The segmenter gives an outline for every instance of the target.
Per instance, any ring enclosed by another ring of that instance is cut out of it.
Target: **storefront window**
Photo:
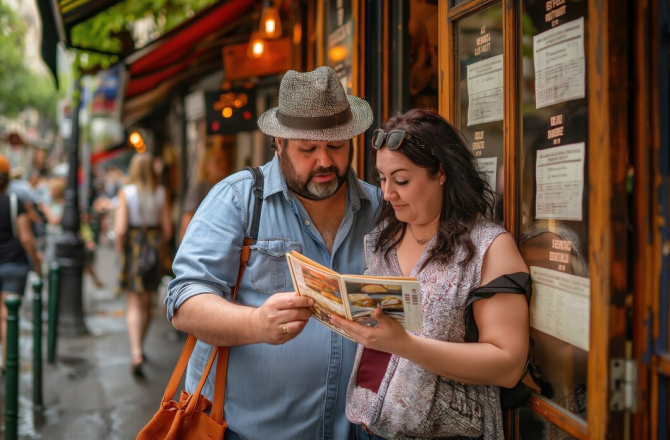
[[[487,174],[490,186],[496,195],[495,220],[501,223],[503,219],[504,163],[503,86],[503,34],[502,5],[498,3],[469,16],[457,22],[455,38],[456,62],[456,125],[463,133],[469,145],[474,152],[481,170]]]
[[[353,88],[352,67],[354,44],[354,23],[352,15],[352,0],[328,0],[325,7],[326,15],[326,55],[327,65],[335,70],[338,74],[347,93],[351,95]]]
[[[586,0],[544,2],[525,0],[522,4],[521,26],[523,139],[519,156],[520,176],[520,248],[533,276],[534,289],[531,307],[531,337],[534,354],[527,383],[541,395],[581,418],[586,419],[587,397],[586,379],[589,344],[590,291],[588,259],[588,228],[587,171],[588,123],[586,57],[586,19],[587,4]],[[550,423],[522,409],[520,414],[521,438],[554,439],[571,437]]]

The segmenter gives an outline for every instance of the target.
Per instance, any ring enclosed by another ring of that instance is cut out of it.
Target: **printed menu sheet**
[[[543,219],[582,220],[583,216],[582,207],[582,201],[584,185],[584,175],[585,143],[581,142],[537,151],[536,166],[536,183],[537,187],[536,206],[536,219]]]
[[[477,163],[480,171],[484,172],[486,174],[487,180],[493,192],[496,192],[497,180],[497,157],[490,157],[488,158],[477,158]]]
[[[585,97],[585,65],[584,42],[584,21],[583,17],[577,20],[556,27],[533,37],[536,99],[536,108],[542,108],[558,103]]]
[[[530,269],[533,282],[533,293],[530,312],[530,325],[534,328],[584,350],[589,351],[590,283],[589,279],[531,265]]]
[[[504,109],[503,106],[503,55],[498,55],[484,60],[473,63],[467,66],[467,81],[469,101],[467,126],[489,122],[503,120]]]

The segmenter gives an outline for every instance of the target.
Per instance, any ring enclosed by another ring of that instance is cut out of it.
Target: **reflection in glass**
[[[409,30],[410,42],[409,59],[409,82],[408,86],[410,101],[410,108],[428,108],[437,110],[439,106],[438,101],[438,10],[437,0],[410,0]]]
[[[496,195],[495,220],[502,224],[503,216],[504,170],[503,139],[504,135],[503,114],[503,59],[502,5],[498,3],[456,22],[455,40],[456,52],[456,124],[463,134],[478,160],[481,170],[487,174],[490,186]]]
[[[558,278],[568,279],[572,276],[588,279],[588,200],[587,196],[588,108],[587,98],[572,98],[562,102],[557,98],[549,105],[537,109],[536,92],[537,81],[534,58],[534,38],[564,24],[577,24],[582,17],[586,24],[586,1],[580,0],[566,3],[565,8],[547,11],[545,2],[526,0],[522,2],[521,28],[522,82],[523,141],[520,156],[520,194],[521,252],[528,266],[545,269]],[[542,301],[553,304],[553,313],[538,313],[531,321],[531,342],[534,352],[526,383],[543,396],[576,415],[585,419],[587,412],[587,367],[588,351],[566,336],[565,326],[569,319],[561,310],[571,310],[570,292],[554,292],[545,290],[535,281],[531,310],[537,312]],[[567,439],[572,437],[552,424],[522,408],[520,412],[520,438],[547,439]],[[579,65],[572,70],[559,65],[559,61],[545,61],[557,63],[549,78],[554,82],[553,90],[560,92],[566,77],[580,71]],[[583,153],[583,158],[573,155],[567,160],[559,154],[569,146]],[[586,330],[577,336],[588,343],[588,309],[584,309]],[[553,153],[557,164],[545,167],[545,159]],[[586,46],[586,34],[571,42],[573,49],[575,41]],[[552,45],[552,55],[568,46]],[[551,329],[540,331],[535,327],[544,327]],[[581,76],[574,81],[586,81]],[[588,295],[584,302],[588,305]]]

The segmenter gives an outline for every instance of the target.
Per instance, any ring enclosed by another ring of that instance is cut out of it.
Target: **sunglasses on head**
[[[373,132],[372,139],[372,145],[375,150],[380,150],[385,144],[388,150],[397,150],[402,144],[404,140],[418,147],[427,148],[427,146],[405,131],[400,129],[396,129],[386,132],[381,129],[377,129]]]

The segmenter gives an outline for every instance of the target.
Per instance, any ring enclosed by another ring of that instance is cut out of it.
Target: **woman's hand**
[[[376,308],[373,313],[372,317],[379,323],[373,327],[363,325],[356,322],[349,321],[336,315],[331,315],[331,322],[335,325],[341,328],[353,338],[356,342],[361,344],[368,348],[390,353],[396,354],[403,351],[402,347],[411,342],[411,337],[399,323],[384,313],[381,308]]]

